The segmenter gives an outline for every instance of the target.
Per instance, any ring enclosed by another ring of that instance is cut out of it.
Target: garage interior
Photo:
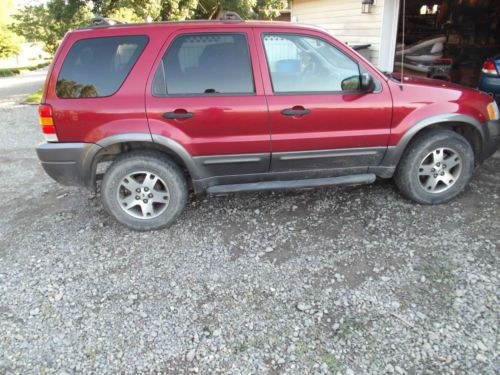
[[[399,11],[398,30],[394,71],[401,71],[401,61],[403,57],[404,73],[426,76],[449,81],[472,87],[477,87],[478,79],[483,64],[486,59],[500,53],[500,0],[450,0],[438,1],[406,0],[406,4],[401,0]]]

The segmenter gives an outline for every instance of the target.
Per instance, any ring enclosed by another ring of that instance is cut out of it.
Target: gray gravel
[[[112,221],[103,210],[99,198],[82,189],[62,187],[49,179],[38,165],[33,147],[39,138],[35,106],[18,105],[19,87],[0,98],[3,120],[0,125],[0,193],[3,199],[0,220],[0,373],[34,374],[47,373],[133,373],[322,374],[497,374],[500,370],[498,355],[499,319],[500,159],[499,153],[478,169],[473,183],[459,198],[449,204],[431,207],[415,205],[401,198],[391,181],[378,182],[369,186],[195,198],[191,197],[188,207],[172,229],[146,233],[131,232]],[[35,90],[40,81],[26,86],[25,94]]]

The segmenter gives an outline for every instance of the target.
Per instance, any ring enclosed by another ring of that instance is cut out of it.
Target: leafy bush
[[[10,68],[0,69],[0,77],[8,77],[16,75],[21,73],[22,70],[29,70],[31,71],[39,69],[47,66],[50,65],[50,62],[43,62],[45,63],[40,63],[35,65],[29,66],[18,67],[14,68]]]
[[[20,70],[18,69],[15,68],[11,69],[0,69],[0,77],[8,77],[16,75],[20,73]]]

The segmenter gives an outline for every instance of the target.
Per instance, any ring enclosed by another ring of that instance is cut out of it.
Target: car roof
[[[166,21],[146,23],[128,23],[109,25],[97,25],[85,27],[75,30],[75,32],[82,32],[87,31],[97,32],[100,30],[115,30],[119,33],[128,34],[133,31],[135,33],[142,30],[146,31],[152,28],[222,28],[226,27],[231,28],[238,27],[249,28],[247,27],[285,28],[290,28],[315,31],[324,31],[324,30],[316,26],[295,23],[283,21],[245,21],[229,20],[225,21],[215,20],[190,20],[188,21]]]

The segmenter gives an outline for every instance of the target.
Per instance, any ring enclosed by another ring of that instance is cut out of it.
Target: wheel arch
[[[130,133],[110,136],[102,139],[96,143],[100,147],[92,157],[90,165],[89,186],[95,188],[96,182],[109,166],[118,156],[124,153],[136,150],[153,150],[168,156],[184,170],[190,182],[199,176],[199,172],[191,156],[184,147],[177,142],[169,138],[158,135],[152,135],[148,133]]]
[[[391,177],[394,171],[408,147],[418,137],[429,130],[439,128],[451,130],[463,136],[471,145],[474,151],[475,159],[476,163],[480,162],[481,158],[484,139],[482,124],[477,120],[471,116],[459,114],[447,114],[428,117],[414,124],[404,135],[396,146],[389,147],[381,164],[383,177]]]

